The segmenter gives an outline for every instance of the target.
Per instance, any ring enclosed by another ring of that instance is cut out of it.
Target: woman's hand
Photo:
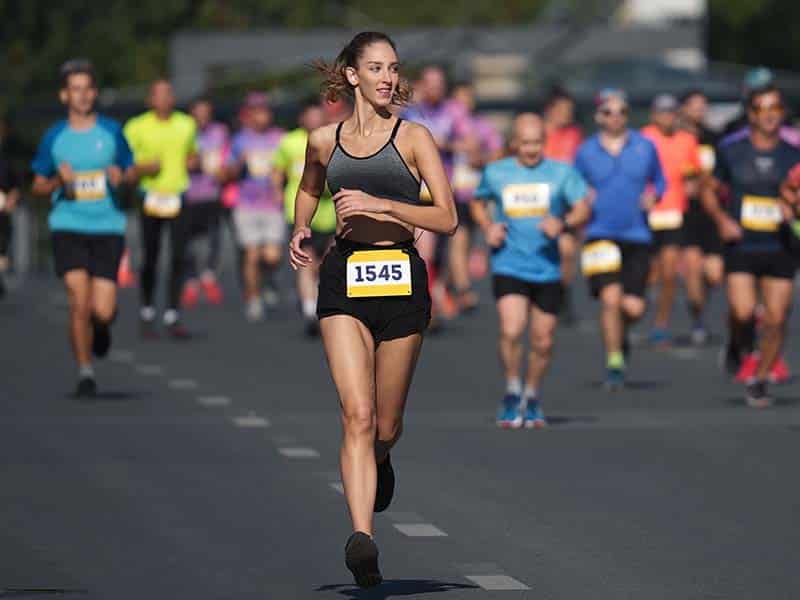
[[[311,238],[311,231],[309,227],[297,227],[292,234],[289,245],[289,263],[294,270],[301,268],[308,267],[311,263],[311,256],[301,248],[302,242],[306,239]]]
[[[353,190],[342,188],[333,197],[336,212],[338,217],[343,220],[352,215],[358,213],[372,213],[383,214],[389,212],[391,208],[391,201],[385,199],[377,198],[359,190]]]

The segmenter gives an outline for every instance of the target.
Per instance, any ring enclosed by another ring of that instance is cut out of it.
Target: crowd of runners
[[[630,106],[623,89],[602,89],[595,98],[595,131],[584,131],[575,121],[575,102],[565,90],[553,90],[539,113],[518,113],[505,133],[477,111],[474,90],[467,82],[449,86],[444,69],[429,65],[410,86],[411,101],[391,105],[388,110],[404,120],[423,125],[432,135],[451,188],[459,224],[451,237],[418,228],[414,244],[425,265],[431,304],[429,332],[479,308],[477,281],[489,275],[499,322],[498,348],[506,383],[496,422],[506,428],[545,426],[540,387],[549,363],[558,325],[570,326],[577,320],[571,292],[580,271],[598,305],[606,388],[623,387],[632,349],[628,331],[652,307],[654,317],[648,340],[656,347],[670,346],[676,336],[671,321],[681,282],[691,325],[690,343],[703,346],[711,341],[705,307],[715,288],[727,299],[727,323],[710,324],[725,335],[720,364],[746,386],[746,399],[751,406],[768,407],[767,383],[787,381],[790,371],[782,356],[786,318],[791,306],[798,243],[796,206],[800,181],[800,135],[786,124],[789,109],[767,70],[756,70],[746,79],[742,99],[745,114],[724,133],[707,128],[708,97],[698,88],[679,97],[662,93],[652,100],[649,124],[637,131],[628,124]],[[79,370],[78,395],[95,393],[93,358],[107,354],[118,286],[139,288],[141,334],[148,339],[192,337],[183,315],[200,301],[239,303],[245,319],[258,322],[290,294],[276,286],[276,272],[285,267],[310,132],[349,118],[353,98],[313,98],[298,109],[295,129],[287,131],[275,124],[269,94],[255,90],[245,96],[233,125],[216,119],[213,100],[202,96],[179,111],[170,81],[163,79],[150,84],[146,112],[121,124],[96,113],[98,82],[89,62],[75,59],[62,65],[59,95],[68,115],[45,132],[32,163],[32,194],[51,199],[49,222],[55,269],[67,288],[71,310],[70,338]],[[319,336],[317,301],[320,264],[337,237],[337,208],[329,189],[324,187],[302,246],[310,262],[295,274],[297,306],[307,336]],[[0,294],[4,293],[12,212],[27,187],[0,156]],[[239,297],[224,294],[218,280],[224,236],[234,240]],[[167,268],[164,308],[159,312],[156,291],[161,264]],[[433,202],[428,183],[421,179],[420,203]],[[169,241],[169,262],[161,263],[165,233]],[[527,334],[530,344],[523,370],[523,341]]]

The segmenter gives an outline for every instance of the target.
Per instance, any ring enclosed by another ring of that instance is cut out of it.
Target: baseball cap
[[[613,98],[617,98],[623,102],[626,106],[628,103],[626,92],[618,88],[603,88],[595,95],[594,102],[597,107],[600,107],[604,105]]]
[[[658,94],[653,100],[651,107],[654,112],[676,112],[680,106],[675,96],[668,94]]]

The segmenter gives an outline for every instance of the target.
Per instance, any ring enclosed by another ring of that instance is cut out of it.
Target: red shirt
[[[576,125],[568,125],[568,126],[553,130],[547,133],[544,149],[544,154],[546,158],[572,164],[583,137],[581,129]]]

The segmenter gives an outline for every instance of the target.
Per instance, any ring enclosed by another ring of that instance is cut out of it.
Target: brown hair
[[[331,65],[322,60],[318,60],[313,63],[313,67],[323,76],[322,91],[325,99],[330,102],[335,102],[344,97],[354,97],[353,87],[346,78],[346,67],[357,68],[358,59],[362,56],[366,47],[374,43],[383,42],[388,44],[396,51],[395,42],[387,35],[380,32],[361,32],[354,37],[342,50]],[[391,100],[393,105],[404,105],[410,102],[412,94],[411,86],[406,79],[401,77]]]

